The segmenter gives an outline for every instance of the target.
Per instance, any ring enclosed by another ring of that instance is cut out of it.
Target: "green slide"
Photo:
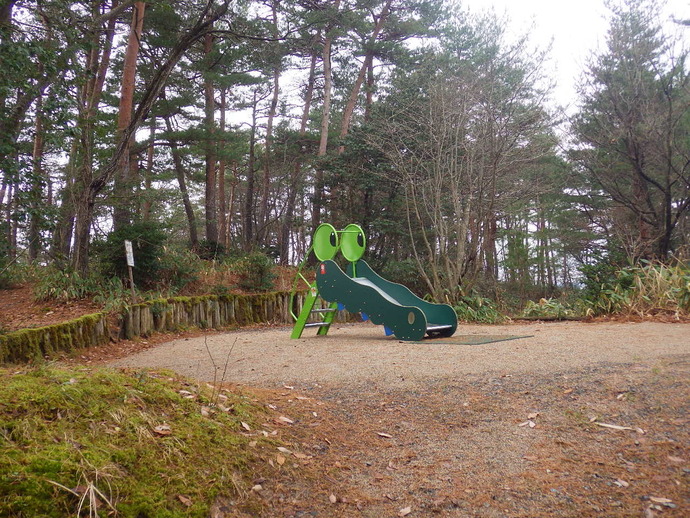
[[[352,223],[339,232],[331,224],[322,223],[316,228],[310,249],[298,269],[293,286],[290,303],[290,312],[295,321],[291,335],[292,340],[300,338],[305,328],[318,327],[317,335],[326,335],[338,310],[343,308],[352,313],[362,313],[363,318],[384,326],[388,335],[393,334],[401,340],[419,341],[426,335],[438,337],[451,337],[457,329],[457,315],[450,305],[430,303],[416,296],[407,287],[386,280],[378,275],[361,258],[366,249],[366,238],[361,227]],[[308,255],[312,251],[320,262],[317,268],[315,281],[311,281],[301,274],[302,267],[306,264]],[[309,287],[298,315],[295,302],[299,282]],[[333,259],[339,251],[349,263],[346,274]]]
[[[425,335],[448,337],[453,335],[457,327],[457,315],[450,305],[430,303],[416,296],[407,287],[385,280],[374,272],[364,260],[358,260],[350,264],[347,275],[333,260],[324,260],[317,267],[316,282],[320,296],[326,301],[343,305],[351,313],[360,312],[367,316],[374,324],[383,325],[399,339],[417,341],[422,339]]]

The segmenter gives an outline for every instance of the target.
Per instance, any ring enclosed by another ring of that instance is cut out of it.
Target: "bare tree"
[[[404,188],[411,247],[421,274],[434,298],[455,300],[473,283],[482,266],[479,261],[484,245],[485,230],[495,224],[498,213],[507,207],[510,199],[516,199],[535,187],[520,180],[520,172],[553,149],[553,141],[545,137],[549,129],[550,119],[540,105],[542,92],[535,86],[539,79],[539,59],[527,56],[526,39],[512,45],[502,45],[500,40],[488,40],[486,46],[478,49],[481,60],[456,61],[450,70],[443,68],[443,64],[435,61],[418,70],[410,88],[410,97],[396,96],[386,118],[379,113],[367,140],[393,164],[388,175]]]

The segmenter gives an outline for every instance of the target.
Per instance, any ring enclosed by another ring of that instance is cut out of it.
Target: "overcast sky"
[[[575,84],[583,69],[589,55],[594,51],[603,48],[608,24],[608,11],[604,5],[604,0],[577,0],[565,2],[554,0],[460,0],[461,4],[474,13],[493,7],[499,15],[506,14],[510,20],[510,29],[516,34],[522,34],[529,29],[534,44],[545,47],[553,40],[551,60],[546,72],[558,82],[554,94],[556,102],[562,106],[575,102]],[[668,0],[661,18],[670,21],[672,15],[682,19],[690,19],[690,0]],[[685,42],[690,43],[690,28],[682,29],[675,24],[669,23],[668,28],[675,31],[683,30]]]

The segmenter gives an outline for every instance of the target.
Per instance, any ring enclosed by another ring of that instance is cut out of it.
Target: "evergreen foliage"
[[[689,107],[687,49],[664,31],[656,0],[618,0],[611,2],[607,47],[592,59],[584,72],[578,111],[570,122],[572,140],[565,140],[548,101],[550,79],[543,76],[546,51],[535,47],[527,34],[509,37],[508,20],[486,13],[471,16],[459,6],[435,0],[401,0],[231,3],[225,1],[145,2],[141,35],[130,34],[134,12],[132,3],[33,1],[3,3],[0,19],[0,173],[0,284],[11,284],[9,264],[55,265],[66,274],[55,278],[54,292],[88,292],[89,270],[127,282],[122,239],[135,242],[135,283],[143,289],[182,289],[203,265],[194,258],[220,262],[232,257],[243,276],[243,289],[267,289],[274,259],[284,266],[297,264],[307,252],[314,225],[326,220],[339,227],[357,221],[368,236],[370,262],[422,294],[458,303],[467,292],[519,301],[548,299],[577,286],[582,265],[587,297],[595,297],[587,268],[597,269],[597,251],[618,244],[631,265],[642,259],[668,260],[690,254]],[[127,48],[138,47],[137,59],[124,59]],[[125,91],[133,91],[133,106],[127,109]],[[271,250],[275,259],[255,254],[255,250]]]

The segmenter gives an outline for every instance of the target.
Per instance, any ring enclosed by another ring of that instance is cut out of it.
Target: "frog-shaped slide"
[[[369,318],[373,323],[385,326],[387,334],[393,334],[400,340],[419,341],[426,335],[444,337],[452,336],[457,328],[457,316],[453,308],[445,304],[434,304],[417,297],[407,287],[386,280],[377,274],[361,259],[366,247],[366,239],[361,228],[353,223],[341,231],[337,231],[331,224],[323,223],[316,229],[311,248],[319,261],[315,282],[310,282],[298,272],[293,287],[293,296],[289,307],[293,307],[295,288],[298,278],[308,284],[309,288],[299,315],[292,313],[296,322],[291,335],[293,339],[300,338],[305,327],[318,327],[317,335],[327,334],[338,308],[344,308],[353,313],[361,313],[364,319]],[[346,273],[332,260],[338,251],[350,262]],[[320,314],[320,322],[310,322],[312,314]],[[326,301],[328,305],[317,304],[318,299]]]
[[[404,340],[417,341],[423,339],[425,335],[448,337],[453,335],[457,327],[457,315],[450,305],[430,303],[416,296],[405,286],[388,281],[374,272],[365,261],[359,260],[349,265],[347,275],[332,259],[320,263],[317,269],[316,282],[321,297],[328,302],[337,302],[353,313],[360,312],[367,316],[374,324],[383,325],[398,338]]]

